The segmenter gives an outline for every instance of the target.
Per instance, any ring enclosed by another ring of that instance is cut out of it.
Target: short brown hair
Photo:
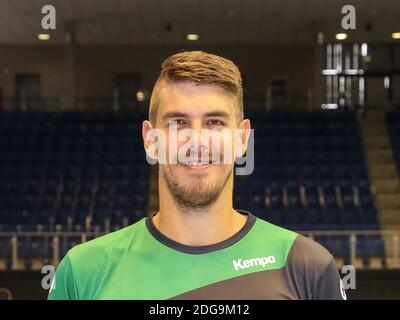
[[[150,102],[149,115],[150,122],[155,125],[159,103],[159,93],[161,88],[165,85],[169,83],[185,81],[192,82],[199,84],[212,84],[220,87],[231,93],[237,100],[237,116],[238,120],[243,120],[243,92],[241,75],[238,67],[232,61],[214,54],[207,53],[202,51],[184,51],[175,54],[167,58],[162,65],[162,69],[153,89]]]

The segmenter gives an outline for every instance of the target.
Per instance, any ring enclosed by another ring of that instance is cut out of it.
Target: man
[[[246,150],[251,121],[243,118],[243,91],[239,69],[230,60],[211,54],[199,51],[177,53],[164,61],[161,73],[154,87],[150,103],[149,120],[143,122],[143,136],[145,149],[148,155],[159,162],[159,211],[126,228],[77,246],[70,250],[59,265],[49,298],[54,299],[346,299],[334,258],[324,248],[307,238],[264,221],[247,212],[234,210],[232,203],[234,170],[234,161],[220,161],[227,158],[243,155]],[[240,129],[239,140],[241,144],[235,143],[230,132]],[[211,135],[202,134],[207,130],[217,134],[217,143],[212,145]],[[186,130],[189,134],[184,140],[171,133],[181,133]],[[151,139],[151,133],[156,131],[160,134],[157,139]]]

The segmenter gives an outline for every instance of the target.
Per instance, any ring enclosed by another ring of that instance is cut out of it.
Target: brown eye
[[[211,120],[210,119],[207,123],[207,125],[215,126],[219,126],[223,125],[223,122],[219,120],[215,119]]]
[[[181,126],[186,124],[185,120],[183,119],[175,119],[177,120],[173,120],[169,122],[169,125],[172,126]]]

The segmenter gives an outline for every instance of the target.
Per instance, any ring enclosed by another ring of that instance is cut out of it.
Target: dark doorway
[[[17,109],[24,110],[39,109],[41,104],[41,80],[39,74],[15,74],[15,103]]]

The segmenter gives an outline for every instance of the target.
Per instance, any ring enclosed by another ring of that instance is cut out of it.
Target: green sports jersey
[[[240,231],[229,238],[216,244],[204,246],[190,246],[181,244],[163,235],[156,227],[150,217],[144,218],[134,224],[109,234],[76,246],[69,251],[58,266],[49,299],[345,299],[345,294],[335,262],[331,254],[317,243],[294,232],[279,227],[257,217],[248,212],[240,211],[247,216],[247,221]]]

